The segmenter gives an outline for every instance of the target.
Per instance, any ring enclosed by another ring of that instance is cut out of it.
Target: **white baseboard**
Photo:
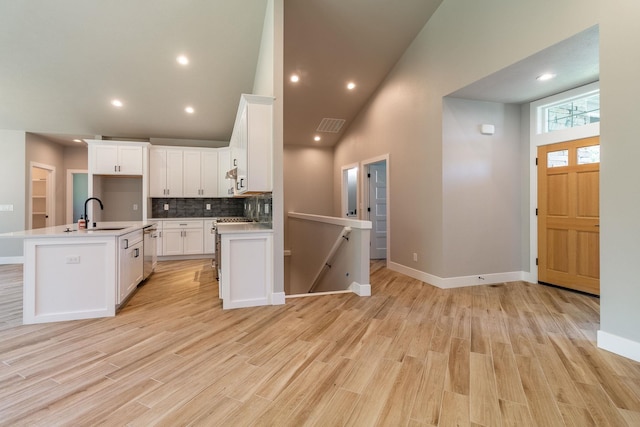
[[[17,264],[24,264],[24,257],[22,256],[17,256],[15,257],[0,257],[0,265]]]
[[[371,296],[371,285],[369,284],[360,284],[356,282],[352,282],[348,289],[352,291],[352,292],[360,296]]]
[[[271,297],[272,305],[281,305],[285,304],[285,293],[283,292],[274,292]]]
[[[640,363],[640,343],[615,335],[599,330],[597,332],[597,346],[600,348],[633,360]]]
[[[482,274],[471,276],[464,276],[448,278],[443,278],[408,267],[394,262],[389,262],[388,268],[439,288],[446,289],[471,286],[484,285],[524,280],[527,273],[521,271],[500,273]]]

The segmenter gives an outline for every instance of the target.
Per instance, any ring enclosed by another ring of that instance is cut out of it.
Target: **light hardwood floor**
[[[209,261],[165,262],[115,318],[21,326],[22,272],[19,266],[0,266],[0,425],[82,426],[105,425],[298,426],[302,425],[475,426],[640,426],[640,364],[595,348],[599,315],[599,300],[589,296],[522,282],[447,290],[441,290],[383,268],[381,263],[372,264],[372,297],[361,297],[350,294],[289,299],[286,305],[222,311]]]

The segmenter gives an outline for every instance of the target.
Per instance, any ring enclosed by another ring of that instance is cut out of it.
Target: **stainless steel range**
[[[215,237],[215,256],[213,262],[213,268],[215,269],[216,279],[219,279],[220,260],[221,254],[221,241],[219,233],[217,231],[217,223],[234,223],[253,222],[252,220],[246,217],[217,217],[212,222],[212,228],[211,233],[213,233]]]

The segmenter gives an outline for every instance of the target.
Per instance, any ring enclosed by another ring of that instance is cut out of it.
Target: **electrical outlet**
[[[79,264],[80,262],[80,256],[78,255],[71,255],[66,257],[66,264]]]
[[[413,261],[416,262],[418,261],[418,257],[417,253],[413,253]]]
[[[211,210],[211,204],[207,203],[206,206],[206,210]]]
[[[133,211],[137,211],[138,209],[138,204],[133,204]]]
[[[169,209],[169,204],[164,204],[163,209],[166,211],[170,210]]]
[[[269,206],[268,201],[266,204],[265,202],[264,209],[265,214],[269,214]]]

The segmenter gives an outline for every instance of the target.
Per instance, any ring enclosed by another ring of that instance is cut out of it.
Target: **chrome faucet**
[[[89,228],[89,220],[87,214],[87,206],[88,202],[92,200],[96,200],[99,204],[102,211],[104,209],[102,201],[98,198],[94,197],[91,197],[87,199],[84,204],[84,220],[85,218],[87,228]]]

